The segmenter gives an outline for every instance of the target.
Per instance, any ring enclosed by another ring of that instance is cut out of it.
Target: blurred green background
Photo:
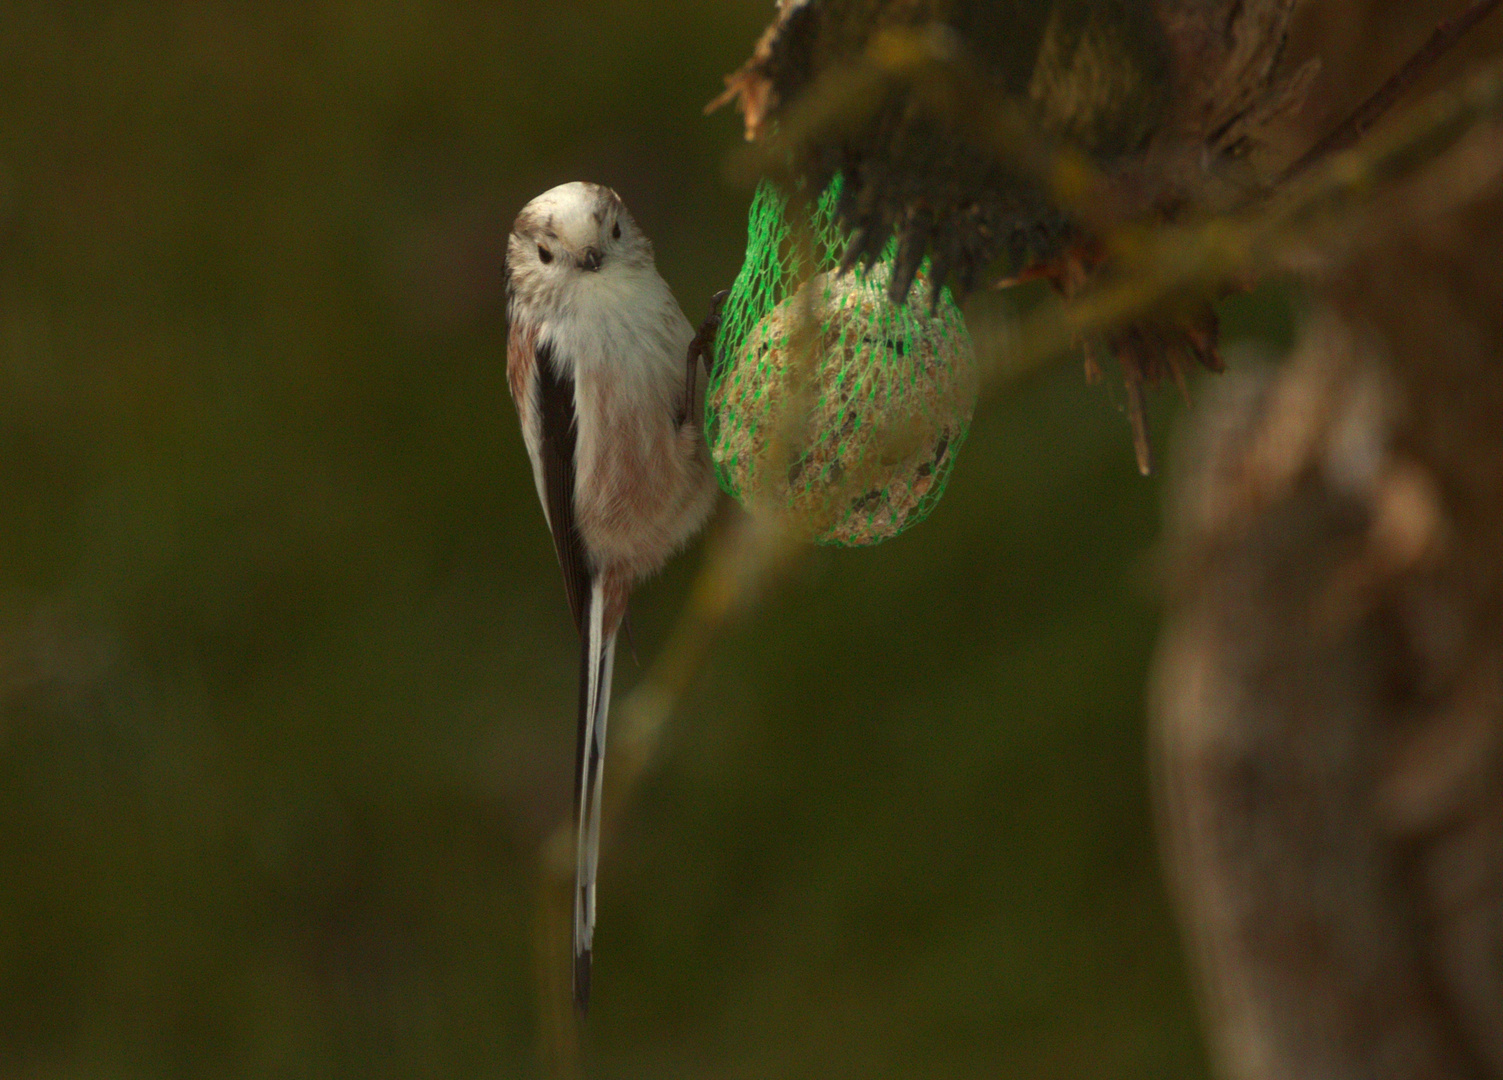
[[[0,71],[0,1076],[11,1077],[528,1077],[541,1075],[532,939],[539,844],[569,809],[577,647],[504,380],[501,256],[511,217],[538,191],[572,178],[614,185],[657,244],[660,267],[695,322],[739,266],[749,193],[722,178],[739,119],[699,114],[772,14],[767,0],[556,0],[534,4],[352,2],[49,3],[5,4]],[[1156,623],[1147,567],[1159,496],[1135,474],[1125,420],[1072,363],[982,412],[944,502],[927,525],[876,551],[818,553],[797,581],[723,643],[604,860],[595,1004],[585,1040],[592,1073],[613,1077],[1184,1077],[1204,1074],[1199,1034],[1155,860],[1144,760],[1142,685]],[[650,659],[680,604],[697,550],[641,594],[634,611],[637,650]],[[1279,332],[1255,302],[1231,313],[1238,335]],[[638,677],[623,655],[618,687]]]

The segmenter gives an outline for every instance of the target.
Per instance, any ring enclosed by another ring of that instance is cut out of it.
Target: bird
[[[614,190],[596,183],[572,182],[554,187],[528,202],[515,219],[504,256],[508,323],[507,375],[539,496],[563,575],[567,601],[581,642],[574,808],[576,851],[573,928],[573,996],[579,1015],[586,1013],[590,995],[605,740],[616,642],[633,586],[656,572],[701,529],[714,510],[717,483],[698,417],[703,394],[698,376],[722,293],[697,336],[655,264],[653,247]]]

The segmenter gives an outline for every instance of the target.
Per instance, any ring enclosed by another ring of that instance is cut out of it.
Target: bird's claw
[[[706,372],[713,375],[716,365],[714,346],[721,322],[724,304],[729,294],[728,290],[721,290],[712,296],[708,313],[698,328],[688,347],[686,361],[686,388],[684,414],[680,422],[684,421],[693,407],[699,361],[704,358]]]

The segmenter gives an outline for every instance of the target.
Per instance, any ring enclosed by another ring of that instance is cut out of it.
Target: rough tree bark
[[[1376,247],[1318,277],[1315,311],[1290,362],[1260,373],[1235,371],[1196,415],[1169,507],[1166,565],[1176,568],[1153,692],[1161,818],[1166,850],[1217,1057],[1226,1075],[1245,1080],[1503,1076],[1503,483],[1503,201],[1495,197],[1411,227],[1397,201]],[[1293,47],[1320,54],[1325,66],[1310,128],[1379,83],[1448,9],[1355,0],[1313,0]],[[1497,132],[1478,132],[1450,163],[1456,177],[1503,154]],[[1448,67],[1499,48],[1498,28],[1486,27]]]

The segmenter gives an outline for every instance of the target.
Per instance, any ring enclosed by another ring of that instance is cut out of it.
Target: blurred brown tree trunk
[[[1249,1080],[1503,1076],[1503,474],[1503,200],[1493,195],[1437,217],[1412,200],[1443,197],[1434,184],[1395,199],[1380,222],[1383,238],[1315,283],[1314,312],[1291,361],[1263,374],[1235,370],[1201,405],[1171,496],[1166,544],[1173,571],[1169,616],[1153,680],[1160,815],[1166,855],[1199,980],[1214,1050],[1225,1075]],[[1303,122],[1312,136],[1377,86],[1456,4],[1311,0],[1291,51],[1321,56],[1325,69]],[[1484,130],[1442,162],[1452,188],[1492,169],[1503,142]],[[1430,81],[1435,83],[1500,45],[1499,27],[1486,25]]]

